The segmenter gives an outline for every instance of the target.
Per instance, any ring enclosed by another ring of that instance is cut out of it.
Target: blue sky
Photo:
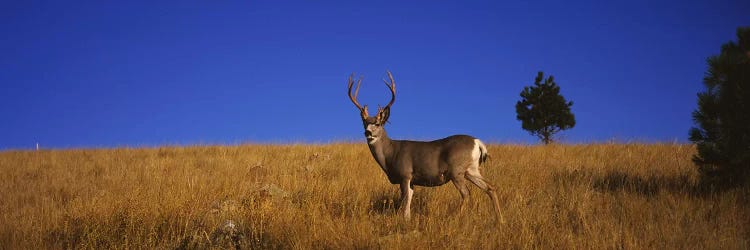
[[[494,143],[537,143],[537,139],[522,130],[513,108],[523,87],[532,84],[538,70],[555,76],[577,119],[576,127],[558,136],[566,144],[609,141],[686,142],[697,92],[701,90],[706,58],[719,52],[721,44],[734,39],[737,26],[750,25],[750,1],[459,1],[453,2],[429,1],[218,1],[2,1],[0,11],[0,149],[31,149],[36,142],[47,148],[310,142],[317,143],[346,140],[364,141],[359,114],[346,95],[346,77],[353,72],[365,75],[359,101],[374,106],[388,102],[389,94],[381,80],[389,69],[395,74],[398,95],[387,127],[391,138],[429,140],[463,132]]]

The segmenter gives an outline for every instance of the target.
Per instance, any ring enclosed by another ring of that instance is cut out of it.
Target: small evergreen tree
[[[554,77],[550,76],[544,80],[543,72],[539,71],[535,80],[534,85],[525,87],[519,95],[523,98],[516,103],[517,119],[522,122],[522,128],[541,139],[546,144],[551,143],[553,135],[562,130],[570,129],[575,126],[575,118],[570,109],[573,103],[566,101],[564,97],[560,94],[560,89],[554,81]]]
[[[703,80],[706,90],[698,94],[697,108],[692,114],[694,122],[699,126],[690,130],[690,140],[696,144],[698,153],[693,159],[705,177],[710,176],[715,176],[727,181],[746,181],[750,167],[750,26],[737,29],[738,43],[730,42],[722,45],[720,54],[707,59],[708,68]]]

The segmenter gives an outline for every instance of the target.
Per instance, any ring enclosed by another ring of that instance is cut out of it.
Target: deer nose
[[[364,134],[366,135],[364,136],[371,136],[372,134],[372,132],[370,130],[366,130]]]

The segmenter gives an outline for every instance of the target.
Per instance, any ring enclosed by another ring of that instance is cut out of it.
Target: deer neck
[[[371,144],[368,144],[370,150],[376,162],[380,165],[383,170],[387,172],[388,163],[392,157],[394,151],[393,146],[393,142],[385,132],[379,137],[377,141]]]

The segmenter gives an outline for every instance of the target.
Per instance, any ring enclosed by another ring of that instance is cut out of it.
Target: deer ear
[[[379,124],[384,125],[388,120],[390,113],[390,107],[386,107],[384,108],[380,108],[378,114],[377,119]]]

